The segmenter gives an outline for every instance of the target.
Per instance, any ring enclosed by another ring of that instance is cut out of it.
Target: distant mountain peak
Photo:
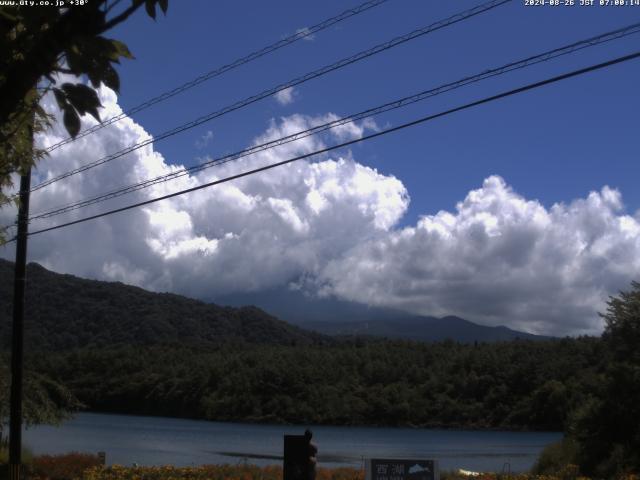
[[[510,329],[504,326],[493,327],[479,325],[459,317],[449,316],[441,318],[406,315],[387,319],[380,319],[364,322],[360,321],[356,322],[323,322],[319,321],[299,323],[300,326],[330,335],[382,337],[392,339],[402,339],[426,342],[436,342],[450,340],[462,343],[506,341],[518,339],[529,340],[547,340],[551,337],[540,336]]]
[[[219,302],[240,305],[249,301],[254,302],[265,310],[282,319],[306,329],[311,329],[328,335],[369,336],[432,342],[436,341],[451,340],[464,343],[504,341],[516,339],[542,340],[551,338],[514,330],[504,326],[496,327],[484,326],[451,314],[440,318],[428,316],[414,315],[388,308],[379,308],[331,298],[311,298],[297,291],[276,289],[255,294],[237,294],[219,298]]]
[[[406,314],[395,310],[373,307],[332,299],[311,298],[299,292],[280,290],[248,295],[238,295],[231,299],[236,306],[221,306],[170,293],[156,293],[122,283],[82,279],[72,275],[55,273],[36,263],[28,263],[27,270],[26,336],[32,347],[60,349],[119,344],[140,345],[175,343],[200,346],[217,345],[228,341],[261,344],[312,344],[333,342],[328,336],[363,336],[431,342],[449,340],[465,343],[505,341],[516,339],[544,340],[549,338],[516,331],[504,326],[491,327],[479,325],[454,315],[441,318]],[[9,345],[13,276],[13,263],[0,258],[0,336],[3,348]]]

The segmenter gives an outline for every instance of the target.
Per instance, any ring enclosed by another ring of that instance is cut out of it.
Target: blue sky
[[[519,193],[549,206],[557,202],[568,202],[606,184],[620,190],[629,212],[640,208],[640,194],[635,185],[640,172],[637,112],[640,108],[637,86],[640,64],[636,61],[487,105],[353,147],[358,159],[386,174],[397,176],[407,187],[412,201],[403,222],[414,223],[418,216],[450,208],[488,175],[499,174]],[[640,7],[527,6],[519,0],[297,87],[293,102],[284,106],[270,98],[156,145],[169,162],[194,162],[197,156],[214,155],[242,148],[265,128],[269,119],[296,113],[315,115],[329,111],[343,116],[421,90],[640,20]],[[335,14],[356,2],[257,2],[253,1],[215,2],[193,0],[189,2],[171,2],[169,13],[154,23],[142,11],[112,34],[126,42],[138,59],[123,62],[120,72],[122,83],[120,103],[125,108]],[[157,133],[383,41],[480,3],[465,1],[450,2],[393,0],[316,35],[313,41],[302,41],[216,79],[133,117],[152,133]],[[532,81],[634,51],[640,44],[636,35],[453,92],[376,119],[379,125],[392,125]],[[197,140],[209,130],[214,135],[205,149],[196,147]]]
[[[600,334],[606,299],[640,278],[640,195],[636,186],[640,174],[638,124],[640,61],[634,61],[452,115],[323,156],[111,216],[30,237],[29,259],[55,271],[183,294],[208,301],[240,295],[249,303],[283,292],[436,316],[456,315],[486,325],[502,325],[544,335]],[[74,202],[275,138],[611,30],[640,21],[640,7],[574,7],[526,6],[518,0],[296,87],[287,103],[272,97],[37,191],[31,197],[32,213]],[[172,128],[358,52],[476,5],[470,1],[392,1],[233,71],[60,148],[38,166],[33,183],[56,176]],[[141,11],[109,35],[127,42],[137,59],[121,63],[121,95],[101,88],[105,119],[220,66],[339,13],[356,2],[172,1],[168,14],[154,22]],[[376,118],[378,128],[393,126],[539,80],[630,53],[640,46],[640,35],[631,37],[466,87]],[[32,222],[32,229],[45,228],[127,204],[144,201],[361,136],[372,130],[363,121],[340,131],[303,140],[232,163],[195,173],[59,217]],[[44,147],[67,137],[59,122],[35,140]],[[45,111],[58,112],[50,95],[42,100]],[[6,208],[0,212],[2,223],[12,222],[15,214]],[[9,259],[13,254],[9,245],[0,254]],[[85,115],[83,129],[96,122]]]

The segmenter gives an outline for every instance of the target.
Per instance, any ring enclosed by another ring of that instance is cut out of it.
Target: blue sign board
[[[439,475],[438,464],[436,460],[408,459],[368,459],[366,463],[366,480],[439,480]]]

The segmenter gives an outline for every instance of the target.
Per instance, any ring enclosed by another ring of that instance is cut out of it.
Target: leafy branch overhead
[[[121,57],[130,59],[134,58],[126,45],[120,41],[99,36],[87,38],[81,38],[64,53],[68,68],[56,67],[55,72],[69,73],[79,77],[83,75],[87,76],[93,88],[80,84],[64,83],[62,87],[53,89],[59,107],[63,114],[65,127],[70,135],[74,137],[79,133],[80,125],[79,115],[83,116],[87,112],[100,121],[98,110],[101,106],[95,88],[99,88],[102,83],[119,93],[120,83],[119,77],[112,63],[118,63]],[[53,83],[55,78],[48,76]]]
[[[48,127],[53,117],[37,105],[44,94],[53,90],[67,132],[74,138],[79,132],[81,125],[80,118],[88,113],[99,121],[101,104],[95,90],[102,84],[119,92],[120,80],[115,67],[121,58],[134,59],[125,43],[103,36],[107,31],[125,21],[142,6],[151,18],[156,18],[158,8],[166,14],[169,0],[131,0],[128,6],[123,2],[109,2],[105,0],[94,0],[82,6],[71,8],[0,6],[0,117],[0,207],[9,201],[3,191],[12,185],[11,174],[24,172],[44,152],[34,152],[31,143],[31,129],[42,130]],[[89,87],[82,81],[57,85],[56,78],[60,72],[88,79]]]
[[[91,114],[96,120],[100,121],[98,108],[102,106],[95,90],[83,84],[78,84],[64,83],[61,88],[52,88],[58,105],[63,114],[63,119],[65,127],[71,136],[75,137],[79,133],[80,127],[80,122],[78,114],[83,115],[87,113]]]
[[[56,425],[69,418],[71,414],[84,406],[67,388],[50,377],[30,369],[25,372],[23,416],[23,420],[27,426],[39,424],[51,424]],[[9,398],[10,373],[7,356],[3,353],[0,357],[0,435],[8,423],[9,415]]]

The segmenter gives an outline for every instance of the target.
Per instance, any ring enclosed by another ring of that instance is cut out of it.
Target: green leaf
[[[109,64],[104,66],[101,77],[104,84],[115,91],[117,93],[119,93],[120,84],[118,75],[115,69]]]
[[[75,138],[79,132],[81,125],[79,117],[77,113],[74,108],[69,105],[64,110],[63,121],[66,129],[71,137]]]
[[[35,112],[38,117],[43,120],[47,120],[48,116],[46,112],[39,103],[36,103],[35,106]]]
[[[53,88],[54,95],[58,105],[61,110],[63,110],[68,107],[68,103],[66,97],[66,96],[63,91],[57,88]]]
[[[117,46],[114,44],[114,40],[98,36],[93,39],[87,46],[87,52],[93,55],[95,59],[107,60],[113,62],[118,62],[120,57],[122,56],[118,50]]]
[[[98,89],[102,81],[103,73],[105,69],[105,65],[109,65],[109,61],[103,58],[97,56],[93,56],[91,60],[87,65],[86,69],[83,71],[89,78],[94,89]]]
[[[91,115],[99,122],[101,122],[101,119],[97,107],[93,106],[92,107],[88,107],[86,111]]]
[[[88,76],[93,87],[98,89],[102,81],[101,78],[101,74],[102,72],[99,66],[94,62],[90,67],[86,69],[84,73]]]
[[[8,7],[1,7],[0,10],[0,16],[1,16],[7,19],[12,22],[17,22],[17,17],[11,13],[9,13]]]
[[[101,82],[100,78],[98,74],[92,71],[87,72],[87,74],[89,78],[93,87],[95,88],[99,88]]]
[[[145,3],[145,8],[147,12],[148,15],[155,20],[156,16],[155,8],[156,2],[156,0],[146,0]]]
[[[102,106],[95,90],[83,84],[76,84],[66,83],[62,85],[62,90],[66,93],[67,99],[80,114],[83,115],[87,113],[91,114],[96,120],[100,121],[98,110],[98,108]]]
[[[120,41],[114,39],[110,39],[110,41],[115,49],[116,53],[117,51],[118,56],[123,57],[129,59],[133,59],[135,58],[128,48],[127,45]]]
[[[87,70],[87,60],[78,46],[75,44],[65,51],[65,58],[67,62],[69,68],[75,75],[79,76]]]
[[[79,47],[82,55],[89,63],[92,62],[117,61],[121,56],[118,51],[112,40],[99,36],[93,37],[84,37],[78,41]]]

